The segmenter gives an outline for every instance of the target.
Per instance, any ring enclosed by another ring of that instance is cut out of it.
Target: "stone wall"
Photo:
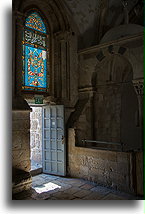
[[[79,52],[79,99],[85,96],[91,95],[88,100],[91,104],[89,110],[86,103],[83,111],[75,122],[76,134],[76,144],[80,145],[83,139],[100,141],[117,143],[121,145],[123,142],[123,151],[137,150],[141,150],[142,145],[141,138],[142,127],[139,125],[139,116],[138,118],[139,106],[137,96],[133,84],[134,78],[143,78],[143,67],[139,66],[143,64],[142,56],[138,62],[138,57],[142,54],[143,46],[142,35],[139,35],[126,40],[124,39],[117,42],[112,42],[112,44],[107,44],[85,49]],[[133,59],[134,55],[137,60]],[[139,70],[135,69],[139,67]],[[88,116],[92,114],[94,116]]]
[[[38,163],[38,164],[42,164],[42,108],[40,107],[30,107],[32,108],[32,112],[30,114],[30,120],[31,124],[30,129],[30,138],[31,154],[31,160],[32,160]]]
[[[134,164],[132,158],[132,153],[130,152],[117,152],[107,151],[92,149],[87,148],[75,147],[75,133],[74,129],[69,129],[68,160],[68,172],[70,176],[77,177],[96,182],[102,185],[111,187],[118,190],[132,193],[135,191],[134,182],[135,184],[136,175],[133,174],[135,169],[134,168]],[[142,183],[141,181],[140,185],[138,181],[138,194],[143,194],[143,190]],[[141,167],[141,163],[140,166],[138,164],[137,173],[138,171],[137,178],[138,176],[142,179],[142,175],[143,175],[141,171],[139,173],[139,167]],[[141,154],[137,153],[137,157],[141,159]]]
[[[77,26],[78,32],[80,33],[79,42],[78,44],[79,48],[84,48],[89,47],[92,45],[98,44],[98,43],[104,34],[110,29],[114,28],[114,27],[122,25],[126,19],[125,12],[124,14],[122,2],[113,0],[109,1],[105,0],[90,0],[92,1],[84,0],[63,0],[64,4],[68,9],[68,14],[70,14],[71,20],[72,18],[75,22]],[[131,20],[132,18],[132,12],[136,10],[137,12],[139,9],[139,14],[137,13],[138,18],[140,16],[140,20],[143,20],[143,17],[142,2],[132,1],[128,1],[127,8],[129,16],[129,19],[130,23],[134,23],[143,25],[142,21],[135,22],[135,20]],[[137,26],[132,26],[135,28],[129,28],[129,30],[127,25],[125,28],[125,36],[129,31],[129,36],[132,32],[136,31]],[[116,29],[116,34],[118,34],[119,29]]]
[[[94,123],[95,135],[95,139],[99,141],[112,142],[120,142],[120,125],[121,105],[121,98],[120,87],[116,85],[114,86],[106,86],[108,85],[104,86],[99,88],[98,89],[94,96],[94,118],[95,122]]]
[[[30,128],[30,111],[24,111],[20,110],[18,111],[13,111],[13,119],[12,117],[13,122],[12,143],[13,141],[12,148],[12,157],[13,177],[13,193],[16,193],[21,191],[25,189],[25,190],[30,188],[31,184],[31,177],[29,173],[30,171],[30,136],[29,132]]]
[[[78,115],[77,120],[78,121],[74,123],[76,134],[76,141],[78,145],[81,145],[82,144],[82,140],[87,139],[92,139],[93,135],[93,131],[92,116],[93,118],[92,111],[92,102],[91,98],[87,98],[89,99],[88,100],[85,105],[80,115]],[[89,95],[87,96],[89,97]]]
[[[144,195],[144,189],[143,185],[144,181],[144,176],[143,178],[144,174],[144,158],[143,154],[144,156],[143,152],[137,152],[136,155],[136,176],[137,174],[136,178],[137,177],[136,181],[137,179],[136,184],[136,190],[138,194],[143,195]]]

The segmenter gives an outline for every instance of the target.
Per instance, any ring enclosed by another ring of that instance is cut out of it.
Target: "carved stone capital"
[[[144,95],[144,79],[135,79],[137,80],[132,80],[136,94],[139,95]]]

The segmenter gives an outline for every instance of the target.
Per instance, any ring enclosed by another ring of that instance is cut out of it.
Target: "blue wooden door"
[[[46,173],[57,175],[65,176],[66,174],[65,148],[64,125],[64,107],[61,105],[57,105],[53,106],[47,106],[43,107],[43,116],[42,121],[43,121],[42,125],[43,129],[42,137],[43,141],[43,150],[43,172]]]

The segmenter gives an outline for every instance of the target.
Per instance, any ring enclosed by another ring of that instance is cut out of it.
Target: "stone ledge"
[[[14,182],[12,185],[12,194],[15,195],[13,194],[19,193],[23,191],[28,190],[31,188],[32,180],[33,179],[29,178],[25,180],[24,180],[19,183],[15,184]]]
[[[32,179],[30,173],[19,169],[13,168],[13,176],[11,177],[13,177],[12,181],[13,179],[12,184],[12,194],[15,194],[23,191],[26,190],[30,189],[32,183]]]

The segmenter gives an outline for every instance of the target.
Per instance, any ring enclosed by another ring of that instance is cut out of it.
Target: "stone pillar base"
[[[12,193],[13,195],[20,192],[27,190],[29,190],[31,188],[32,180],[31,176],[29,172],[26,172],[22,170],[17,169],[13,169],[13,174],[12,189]]]

